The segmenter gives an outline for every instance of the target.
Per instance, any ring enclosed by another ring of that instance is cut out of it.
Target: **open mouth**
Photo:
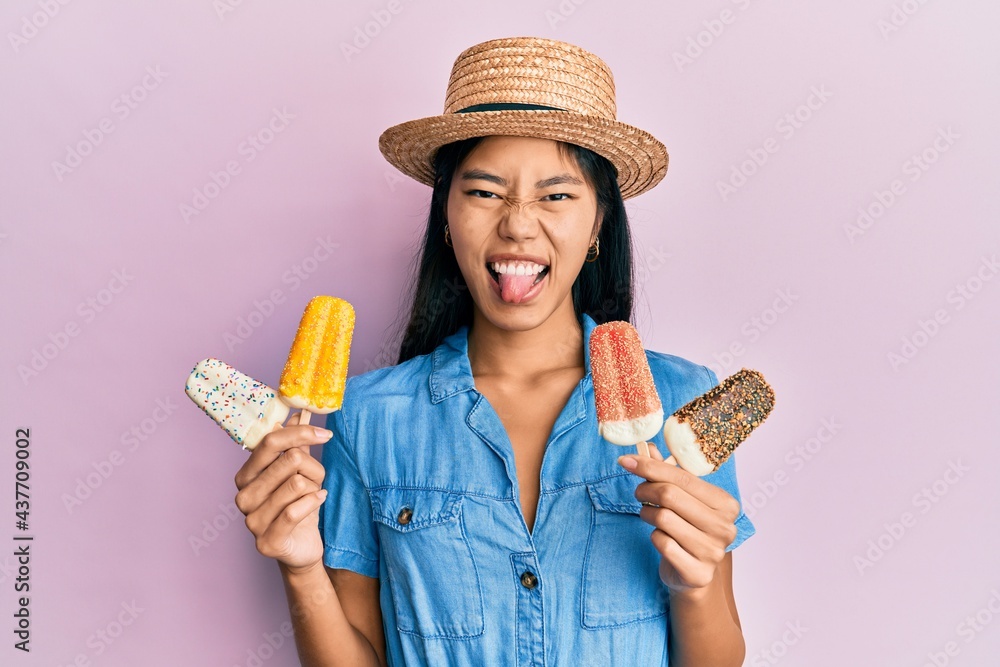
[[[494,281],[499,284],[501,281],[500,275],[515,276],[534,276],[534,280],[530,283],[531,287],[537,284],[549,273],[549,266],[537,264],[532,262],[494,262],[487,263],[486,267]]]
[[[550,271],[550,266],[526,260],[500,261],[487,263],[486,267],[492,279],[495,291],[504,302],[511,304],[518,304],[531,299],[542,289],[541,284]]]

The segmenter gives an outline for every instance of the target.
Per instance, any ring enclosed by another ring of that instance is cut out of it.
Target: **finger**
[[[286,451],[250,483],[237,493],[235,502],[238,508],[245,514],[255,510],[284,483],[296,474],[309,480],[317,486],[321,485],[326,472],[320,462],[297,447]]]
[[[246,515],[246,525],[255,536],[262,536],[283,510],[289,505],[310,494],[315,494],[321,491],[321,486],[312,481],[296,473],[282,484],[255,509]]]
[[[704,587],[711,583],[715,570],[714,565],[700,561],[689,553],[674,539],[662,531],[655,529],[651,535],[651,540],[657,550],[676,573],[685,586],[692,587]]]
[[[317,426],[300,426],[296,424],[283,427],[278,426],[264,437],[251,453],[248,459],[236,474],[235,481],[237,488],[242,489],[255,479],[281,455],[292,448],[297,448],[309,455],[308,445],[325,443],[332,436],[332,432]]]
[[[681,487],[706,504],[716,509],[730,509],[732,497],[724,490],[666,461],[658,461],[651,458],[631,455],[619,456],[618,463],[634,474],[653,482],[667,482]]]
[[[299,412],[295,413],[294,418],[294,425],[307,426],[312,426],[308,420],[304,420],[304,412],[300,410]],[[306,454],[311,454],[310,447],[312,445],[304,445],[299,446]],[[293,419],[288,419],[290,423]]]
[[[275,450],[273,458],[269,456],[261,459],[272,461],[249,483],[244,485],[243,490],[259,480],[265,480],[264,485],[269,492],[294,472],[300,472],[320,484],[325,474],[322,464],[301,447],[293,445],[283,450]],[[313,437],[306,430],[300,437]],[[291,427],[297,429],[307,429],[310,427]]]
[[[640,513],[642,520],[676,540],[683,549],[700,561],[717,562],[721,560],[729,543],[722,543],[723,538],[713,536],[700,530],[671,510],[665,508],[643,507]]]
[[[725,538],[735,528],[733,524],[735,517],[730,518],[729,514],[709,506],[677,485],[660,482],[645,482],[638,485],[635,492],[636,499],[647,505],[669,509],[695,528],[720,540]]]
[[[688,490],[667,482],[643,482],[635,488],[635,498],[644,505],[669,509],[697,529],[712,536],[715,540],[724,541],[726,546],[736,538],[736,519],[739,514],[739,503],[733,500],[733,507],[718,509],[705,504],[701,499],[690,494]]]
[[[281,544],[287,541],[293,531],[300,523],[319,509],[326,497],[326,492],[323,490],[318,492],[305,495],[282,509],[264,532],[258,539],[258,550],[260,544]]]

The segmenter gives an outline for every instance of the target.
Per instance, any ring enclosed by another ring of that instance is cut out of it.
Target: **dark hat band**
[[[459,110],[454,113],[465,113],[489,111],[516,110],[547,110],[566,111],[566,109],[555,107],[542,105],[519,103],[487,103],[474,105]]]

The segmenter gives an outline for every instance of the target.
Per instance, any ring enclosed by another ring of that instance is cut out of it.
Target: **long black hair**
[[[398,363],[429,352],[463,325],[472,325],[473,302],[452,249],[445,244],[446,207],[453,176],[462,162],[483,138],[477,137],[447,144],[438,150],[434,159],[435,177],[426,232],[423,240],[410,316],[402,339]],[[560,143],[560,147],[574,157],[586,180],[595,190],[598,208],[603,214],[598,240],[600,252],[596,262],[585,262],[572,288],[572,297],[577,317],[584,313],[599,323],[617,320],[632,321],[634,278],[631,237],[626,213],[617,180],[617,170],[607,159],[588,149],[572,144]]]

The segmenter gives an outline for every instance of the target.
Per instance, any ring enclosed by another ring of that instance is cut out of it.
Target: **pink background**
[[[597,0],[486,3],[250,1],[131,3],[8,0],[1,8],[0,269],[3,317],[0,506],[6,518],[0,539],[13,546],[15,428],[31,428],[31,654],[13,650],[14,546],[0,547],[0,587],[5,665],[295,665],[295,649],[280,630],[289,617],[275,564],[258,555],[240,515],[233,520],[234,474],[246,457],[183,396],[184,379],[196,360],[215,355],[269,384],[276,383],[304,304],[315,293],[349,298],[359,312],[352,374],[385,364],[416,241],[427,212],[429,189],[400,177],[376,150],[378,133],[393,123],[440,112],[450,64],[462,48],[493,37],[531,34],[569,40],[602,55],[617,75],[619,118],[649,130],[666,143],[672,160],[664,183],[628,204],[638,247],[641,297],[639,327],[647,346],[711,365],[725,375],[745,366],[762,370],[776,388],[778,408],[740,453],[740,480],[758,534],[735,552],[735,587],[751,665],[993,665],[1000,650],[998,438],[1000,283],[996,154],[1000,144],[996,2],[850,1],[824,4],[749,0],[662,4]],[[186,221],[180,206],[194,206],[196,189],[211,197]],[[342,49],[367,27],[372,36],[352,54]]]

